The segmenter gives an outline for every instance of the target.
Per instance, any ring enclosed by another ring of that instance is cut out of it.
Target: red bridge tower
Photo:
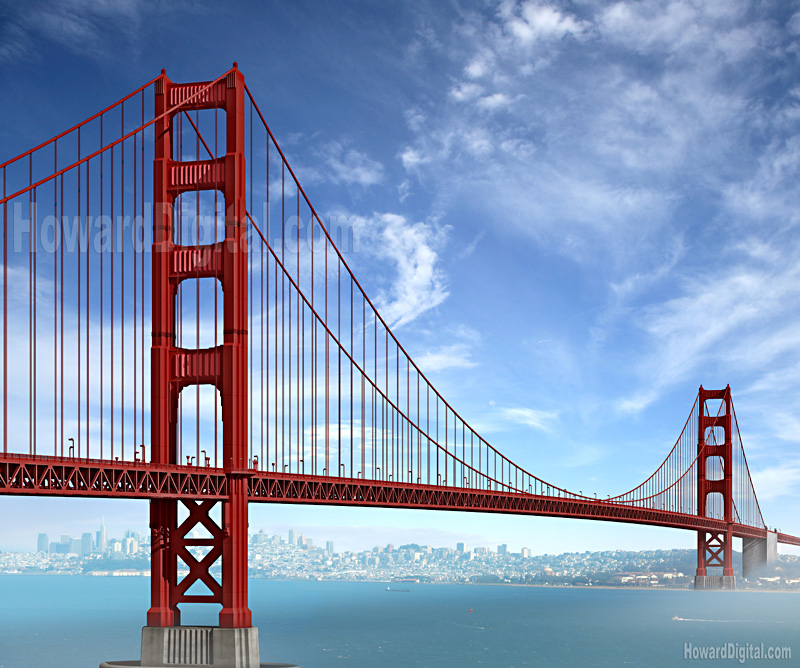
[[[248,603],[248,503],[247,418],[248,412],[247,363],[247,272],[245,146],[245,79],[235,64],[227,76],[200,94],[206,83],[174,84],[163,72],[155,87],[154,227],[152,265],[151,431],[153,464],[177,464],[178,460],[178,399],[182,389],[198,384],[213,384],[222,396],[223,467],[227,480],[228,498],[221,502],[222,527],[211,518],[214,500],[180,500],[188,510],[188,518],[178,524],[178,500],[152,500],[149,507],[152,538],[151,605],[143,633],[141,666],[160,666],[175,663],[220,665],[247,668],[259,665],[257,629],[253,628]],[[223,344],[209,349],[183,349],[176,345],[176,302],[178,286],[183,280],[211,277],[220,281],[224,298]],[[181,192],[219,189],[224,197],[224,239],[206,246],[182,246],[176,243],[173,221],[176,198]],[[173,158],[173,119],[178,112],[222,108],[226,119],[226,154],[209,160],[178,161]],[[180,627],[180,603],[220,603],[219,627]],[[220,558],[222,569],[221,584],[210,574],[210,566]],[[189,594],[188,589],[199,580],[210,590],[208,594]],[[202,525],[211,538],[189,538],[191,530]],[[211,548],[199,561],[188,550],[195,546]],[[190,569],[188,575],[178,581],[178,559]]]
[[[703,517],[713,517],[720,512],[711,513],[709,494],[719,494],[722,500],[722,518],[728,527],[723,531],[698,530],[697,556],[698,560],[695,582],[695,589],[735,589],[735,581],[732,560],[733,520],[733,492],[732,415],[730,385],[723,390],[706,390],[700,385],[698,399],[698,455],[697,464],[698,516]],[[707,400],[722,400],[725,411],[720,410],[717,415],[709,415],[706,404]],[[707,574],[708,567],[723,567],[722,575],[711,576]],[[708,431],[720,427],[724,437],[721,443]],[[713,479],[708,477],[708,468],[718,473]]]

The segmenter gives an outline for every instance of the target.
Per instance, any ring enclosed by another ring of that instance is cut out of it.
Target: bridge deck
[[[229,474],[248,478],[249,501],[256,502],[295,503],[490,512],[623,522],[692,530],[725,531],[725,521],[656,508],[650,508],[598,500],[564,498],[493,489],[487,490],[385,481],[258,471],[247,469]],[[0,494],[19,495],[148,499],[227,499],[229,472],[222,469],[180,465],[162,466],[146,463],[32,455],[0,454]],[[767,530],[734,522],[732,531],[736,537],[765,538]],[[800,546],[800,537],[779,533],[778,542]]]

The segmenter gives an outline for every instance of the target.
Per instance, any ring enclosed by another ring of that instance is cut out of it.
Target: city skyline
[[[535,555],[525,546],[518,553],[508,549],[507,543],[494,546],[441,545],[391,543],[360,551],[337,550],[332,540],[323,541],[291,529],[284,536],[259,529],[248,536],[249,578],[256,579],[385,582],[400,582],[399,587],[417,583],[503,584],[691,588],[696,556],[692,549],[588,551]],[[109,537],[107,550],[85,554],[58,552],[16,553],[0,552],[0,574],[40,573],[47,572],[66,575],[150,577],[150,568],[146,552],[128,551],[119,539]],[[751,573],[746,580],[742,579],[742,554],[736,554],[734,569],[741,588],[800,590],[800,558],[791,554],[780,557],[777,563]],[[127,531],[125,542],[136,539],[147,549],[146,538]],[[213,577],[220,577],[220,562],[211,567]],[[59,545],[69,544],[70,536],[62,536]],[[186,574],[189,570],[179,565],[179,573]]]

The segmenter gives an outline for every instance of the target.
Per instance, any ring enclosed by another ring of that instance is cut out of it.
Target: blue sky
[[[236,61],[322,219],[345,215],[360,231],[359,252],[351,254],[354,269],[414,358],[443,394],[487,440],[528,470],[556,484],[587,493],[614,494],[633,487],[657,467],[679,434],[700,384],[714,389],[730,383],[745,447],[766,522],[790,533],[800,533],[800,417],[800,263],[800,179],[800,2],[654,2],[294,2],[236,3],[66,0],[0,7],[0,69],[6,88],[0,111],[2,156],[11,157],[76,123],[157,75],[163,66],[174,81],[211,80]],[[459,513],[253,505],[250,528],[284,533],[292,526],[344,549],[390,542],[526,546],[538,553],[597,549],[693,546],[692,533],[621,525]],[[4,548],[34,549],[36,531],[74,534],[94,529],[104,513],[110,534],[147,527],[146,503],[1,498]]]

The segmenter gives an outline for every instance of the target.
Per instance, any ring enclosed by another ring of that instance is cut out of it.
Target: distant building
[[[82,551],[82,540],[77,538],[71,538],[69,544],[68,553],[77,555],[81,557]]]
[[[61,537],[61,543],[66,546],[69,547],[72,539],[70,535],[62,534]]]
[[[326,542],[326,553],[330,555],[334,554],[334,542],[330,540]]]
[[[141,545],[143,541],[140,533],[135,531],[130,530],[126,530],[125,534],[125,538],[131,538],[135,540],[138,545]]]
[[[82,544],[81,549],[81,556],[89,556],[93,551],[93,541],[91,533],[83,533],[81,541]]]
[[[106,529],[103,515],[102,519],[97,544],[99,551],[104,552],[108,546],[107,539]]]
[[[530,558],[531,556],[531,551],[529,548],[523,547],[521,551],[521,556],[524,558]]]
[[[465,544],[462,542],[458,542],[456,548],[457,552],[462,553],[466,552],[465,551]]]
[[[130,536],[123,539],[122,544],[122,550],[124,554],[128,555],[132,555],[136,554],[139,550],[139,545],[137,540]]]
[[[269,540],[268,536],[262,528],[258,533],[253,535],[251,539],[252,544],[256,545],[263,544],[267,544]]]
[[[37,552],[41,553],[45,553],[49,552],[49,539],[47,533],[41,533],[38,535],[37,548]]]
[[[289,540],[289,545],[294,546],[298,546],[297,531],[294,529],[290,529],[289,531],[288,542]]]
[[[507,544],[501,544],[503,545],[498,545],[497,551],[498,555],[506,555],[508,552]]]

